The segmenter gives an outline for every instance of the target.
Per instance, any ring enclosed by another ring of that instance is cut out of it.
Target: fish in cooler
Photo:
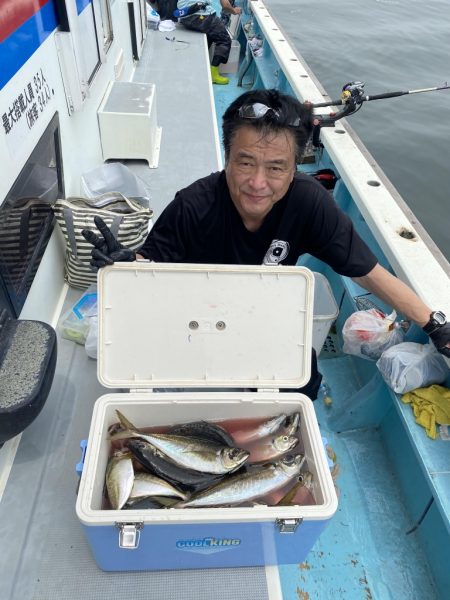
[[[173,486],[163,479],[147,473],[136,473],[134,477],[133,484],[130,494],[127,501],[130,502],[136,501],[143,498],[155,496],[165,496],[174,497],[182,499],[186,499],[187,495]]]
[[[182,435],[189,435],[212,441],[230,447],[234,447],[235,443],[232,437],[221,427],[215,423],[204,421],[198,421],[189,423],[177,425],[169,429],[169,434]]]
[[[299,474],[305,458],[301,455],[284,457],[276,463],[264,465],[259,469],[253,469],[246,473],[229,477],[215,486],[197,494],[188,500],[175,505],[175,507],[197,507],[228,506],[239,505],[254,500],[270,493],[282,487]]]
[[[290,489],[277,503],[278,506],[303,505],[310,505],[315,503],[313,494],[312,493],[312,487],[313,477],[310,472],[305,472],[299,476],[297,481]]]
[[[296,437],[282,434],[280,435],[270,436],[255,443],[249,448],[250,452],[249,461],[251,463],[256,463],[271,461],[275,460],[296,447],[298,443],[298,438]]]
[[[233,429],[232,437],[235,444],[245,444],[271,435],[278,431],[287,418],[285,414],[282,414],[265,421],[257,426],[246,424],[245,422],[241,422],[241,427]]]
[[[238,469],[248,458],[249,452],[240,448],[224,446],[203,438],[179,435],[148,433],[141,432],[128,421],[120,411],[116,411],[124,431],[118,432],[111,436],[111,440],[136,437],[143,439],[151,444],[180,466],[199,471],[209,473],[224,474]]]
[[[222,478],[218,475],[210,474],[181,467],[171,460],[163,453],[149,443],[141,439],[130,439],[126,444],[133,455],[145,469],[165,479],[173,485],[181,487],[188,490],[196,490],[203,489],[217,482]]]
[[[117,450],[109,460],[106,471],[106,487],[109,500],[113,509],[121,509],[127,501],[132,489],[134,480],[134,471],[132,461],[132,453],[128,450]]]
[[[124,500],[126,493],[123,489],[120,502],[113,500],[115,506],[128,509],[139,508],[157,508],[211,506],[229,506],[258,503],[275,504],[292,489],[290,484],[299,474],[304,461],[301,438],[291,435],[298,432],[300,414],[280,415],[259,422],[249,419],[245,422],[233,420],[223,421],[219,424],[203,421],[179,424],[160,428],[164,433],[136,428],[120,411],[116,411],[120,422],[110,428],[112,445],[123,444],[121,452],[116,450],[111,460],[118,455],[132,456],[135,474],[131,491],[127,486],[128,497]],[[237,449],[235,438],[241,439],[244,431],[247,442]],[[297,448],[295,456],[287,454]],[[230,462],[224,465],[224,455]]]

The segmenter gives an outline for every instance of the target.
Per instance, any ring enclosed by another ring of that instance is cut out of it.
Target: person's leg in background
[[[213,84],[228,84],[229,80],[227,77],[223,77],[219,72],[219,65],[228,61],[231,48],[231,38],[222,20],[218,17],[214,16],[210,29],[207,33],[208,45],[209,47],[213,42],[215,45],[214,53],[211,62],[211,72]]]
[[[231,48],[231,39],[223,22],[214,14],[206,16],[192,15],[179,20],[187,28],[207,35],[208,48],[214,43],[215,48],[211,63],[211,74],[213,83],[218,84],[228,84],[229,79],[220,75],[219,70],[219,64],[227,62]]]

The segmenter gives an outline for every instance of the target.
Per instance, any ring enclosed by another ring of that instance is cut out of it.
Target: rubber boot
[[[216,84],[225,85],[229,83],[229,79],[220,75],[218,66],[211,66],[211,72],[212,80],[213,84]]]

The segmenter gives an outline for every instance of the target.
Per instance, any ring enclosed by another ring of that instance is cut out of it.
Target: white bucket
[[[220,64],[219,69],[219,73],[236,73],[238,69],[239,65],[240,49],[240,43],[236,40],[232,40],[232,43],[229,57],[227,63],[223,64]]]

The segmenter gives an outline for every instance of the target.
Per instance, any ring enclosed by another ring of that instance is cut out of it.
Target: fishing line
[[[431,506],[434,501],[434,498],[432,497],[427,504],[421,516],[417,522],[411,529],[407,531],[405,535],[408,535],[412,533],[417,530],[418,527],[420,526],[428,512]]]

